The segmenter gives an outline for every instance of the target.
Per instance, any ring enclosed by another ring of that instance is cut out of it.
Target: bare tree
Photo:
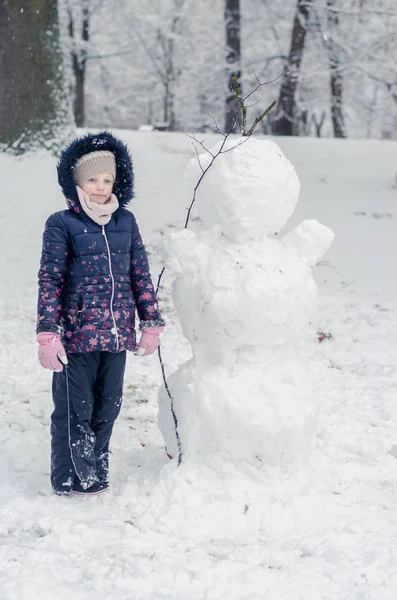
[[[85,87],[87,54],[87,49],[89,40],[90,24],[89,0],[80,0],[77,7],[74,3],[69,5],[67,9],[68,15],[68,32],[71,43],[71,52],[72,66],[74,78],[74,92],[73,109],[75,120],[77,127],[83,127],[85,124]],[[82,12],[77,19],[76,9]]]
[[[240,14],[240,5],[239,0],[226,0],[225,11],[226,38],[227,48],[227,59],[228,67],[227,71],[229,92],[226,100],[225,123],[225,133],[234,132],[241,127],[241,117],[240,106],[235,93],[235,87],[232,80],[237,80],[237,87],[242,94],[241,83],[241,47]]]
[[[179,70],[175,68],[175,47],[174,36],[177,31],[180,19],[180,16],[177,14],[172,18],[170,31],[166,32],[160,29],[157,32],[157,38],[158,46],[161,50],[161,66],[158,65],[160,77],[163,88],[163,121],[166,125],[167,129],[171,131],[175,129],[176,124],[175,120],[174,101],[174,85],[180,74]]]
[[[162,92],[162,124],[164,128],[173,131],[178,126],[175,115],[175,90],[181,74],[181,63],[179,59],[178,47],[183,35],[185,24],[185,14],[187,7],[187,0],[170,0],[166,2],[157,0],[155,4],[148,9],[145,4],[144,17],[139,17],[134,8],[128,7],[132,30],[140,43],[141,49],[148,59],[152,76],[158,82]],[[148,75],[146,70],[146,80]]]
[[[297,119],[295,101],[296,90],[298,85],[300,69],[304,48],[307,25],[310,14],[310,9],[313,0],[298,0],[293,26],[291,40],[289,55],[285,73],[280,91],[278,105],[278,111],[272,125],[274,134],[291,136],[297,132]]]
[[[331,114],[333,127],[334,137],[341,138],[346,138],[343,111],[342,97],[343,85],[342,73],[340,67],[340,46],[338,42],[337,35],[339,27],[339,16],[337,8],[338,0],[327,0],[327,10],[328,34],[326,37],[326,44],[329,56],[330,76],[331,108]]]
[[[21,0],[17,2],[10,0],[2,0],[0,10],[0,148],[7,151],[17,154],[43,146],[56,152],[72,131],[72,126],[69,99],[64,80],[63,64],[59,41],[58,10],[57,0],[37,3],[30,0]]]

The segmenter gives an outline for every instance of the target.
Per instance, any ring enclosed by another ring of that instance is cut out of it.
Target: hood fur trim
[[[75,184],[73,178],[73,171],[78,160],[83,156],[92,152],[105,151],[110,151],[115,155],[116,167],[116,180],[113,188],[113,192],[118,199],[120,207],[125,207],[134,196],[134,176],[131,156],[126,145],[120,140],[107,131],[103,131],[98,133],[89,133],[72,141],[61,153],[59,161],[57,165],[58,177],[58,181],[64,195],[67,200],[70,207],[77,212],[75,206],[80,204]]]

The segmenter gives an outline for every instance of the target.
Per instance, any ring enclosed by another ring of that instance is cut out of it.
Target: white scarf
[[[107,203],[101,205],[91,201],[87,193],[82,190],[79,186],[76,186],[77,191],[81,206],[86,215],[90,217],[94,222],[101,226],[106,225],[111,219],[113,213],[118,209],[119,205],[117,197],[112,192],[110,199]]]

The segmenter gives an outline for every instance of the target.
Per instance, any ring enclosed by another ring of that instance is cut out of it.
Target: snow
[[[112,492],[93,498],[61,498],[52,496],[49,483],[49,420],[51,409],[51,375],[38,367],[34,331],[37,275],[42,228],[47,214],[65,207],[55,177],[55,161],[45,157],[14,159],[1,155],[0,264],[1,271],[0,422],[0,599],[9,600],[32,598],[86,600],[94,596],[106,600],[394,600],[397,592],[397,468],[396,386],[397,280],[393,273],[397,246],[394,178],[396,146],[394,142],[298,139],[278,139],[278,143],[299,174],[302,195],[285,232],[306,218],[319,220],[335,231],[335,241],[314,273],[319,289],[319,331],[333,336],[310,346],[315,391],[319,408],[317,434],[309,456],[283,466],[256,465],[249,468],[221,460],[214,466],[193,461],[178,468],[164,453],[162,437],[156,425],[158,392],[162,377],[156,357],[128,358],[123,409],[112,439]],[[158,244],[164,233],[182,227],[190,200],[181,191],[181,182],[187,162],[194,154],[190,139],[179,133],[118,132],[130,145],[136,166],[137,194],[133,208],[150,251],[154,280],[159,272]],[[161,349],[167,373],[172,373],[192,355],[181,331],[170,296],[170,279],[165,271],[160,299],[168,324]],[[207,135],[209,146],[217,140]]]

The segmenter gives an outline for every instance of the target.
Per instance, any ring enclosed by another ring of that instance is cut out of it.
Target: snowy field
[[[17,160],[0,155],[1,189],[0,220],[1,310],[0,385],[0,600],[234,600],[394,600],[397,596],[397,280],[394,261],[397,254],[397,190],[395,184],[397,145],[393,142],[345,140],[280,139],[276,140],[295,167],[302,184],[301,199],[287,229],[305,218],[316,218],[336,232],[334,244],[314,271],[319,288],[319,330],[332,336],[320,343],[314,338],[311,351],[320,410],[317,437],[309,457],[284,468],[186,464],[178,468],[164,453],[162,438],[156,426],[157,394],[162,379],[156,356],[140,359],[128,357],[123,410],[112,439],[111,492],[94,498],[53,496],[49,484],[49,421],[51,410],[51,375],[38,366],[35,336],[36,283],[42,231],[47,215],[66,206],[57,185],[54,161],[44,156]],[[190,139],[180,133],[116,132],[130,145],[136,169],[136,197],[133,208],[149,251],[154,281],[161,267],[155,249],[165,231],[182,226],[192,193],[181,186],[185,167],[194,152]],[[168,324],[162,346],[167,373],[172,373],[191,353],[175,317],[165,272],[160,300]]]

